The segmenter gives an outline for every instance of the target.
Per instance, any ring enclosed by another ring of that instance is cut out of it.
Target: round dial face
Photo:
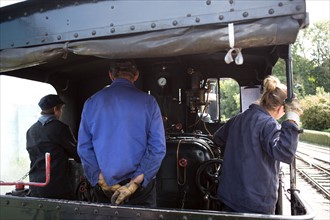
[[[158,85],[163,87],[164,86],[167,84],[167,79],[164,77],[160,77],[157,81]]]

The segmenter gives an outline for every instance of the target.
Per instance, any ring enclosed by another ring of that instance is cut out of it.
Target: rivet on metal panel
[[[131,31],[135,30],[135,26],[131,25],[133,26],[130,26],[130,30],[133,30]]]
[[[29,14],[26,12],[24,12],[24,16],[27,16]]]
[[[175,26],[179,23],[175,20],[172,22],[173,26]]]
[[[110,23],[110,27],[113,27],[115,25],[112,23]]]
[[[223,14],[222,16],[221,14],[219,17],[219,20],[223,20],[224,18]]]
[[[57,8],[60,8],[62,6],[59,4],[58,3]]]
[[[61,36],[59,34],[57,37],[57,40],[61,40]]]
[[[60,210],[61,208],[60,204],[59,206],[58,204],[56,207],[57,210]]]
[[[21,203],[22,206],[26,206],[26,203],[24,202]]]
[[[44,18],[47,20],[50,18],[47,16]]]
[[[48,33],[46,31],[45,36],[48,36]]]
[[[200,22],[200,18],[196,17],[198,18],[195,18],[195,22],[197,23]]]
[[[232,4],[234,3],[234,0],[230,0],[229,3]]]
[[[207,0],[206,3],[208,5],[212,4],[211,3],[211,0]]]
[[[39,204],[38,207],[41,208],[44,206],[41,204]]]
[[[270,14],[274,14],[274,9],[269,9],[268,13]]]
[[[78,37],[78,33],[75,33],[74,36],[76,39]]]
[[[115,32],[115,28],[111,28],[111,33],[114,33]]]
[[[116,210],[114,214],[116,215],[119,215],[119,212],[117,211]]]
[[[188,14],[185,16],[190,17],[191,17],[191,14]]]
[[[96,35],[96,31],[94,31],[96,30],[92,31],[92,35]]]
[[[182,219],[183,220],[188,220],[188,217],[187,216],[183,216]]]
[[[79,210],[78,206],[77,208],[76,206],[74,209],[74,212],[78,212]]]
[[[10,16],[8,16],[8,20],[11,20],[13,18]]]
[[[41,42],[45,42],[45,39],[42,39]]]
[[[94,214],[98,214],[98,209],[94,209]]]
[[[139,213],[137,213],[136,216],[139,217],[142,215]]]
[[[27,46],[30,42],[28,41],[26,41]]]
[[[39,11],[42,12],[43,12],[44,9],[42,8],[41,7]]]
[[[13,43],[12,42],[11,47],[14,47],[15,44]]]
[[[151,25],[151,28],[155,28],[156,26],[155,22],[154,24],[153,22]]]
[[[248,17],[248,12],[244,12],[243,15],[243,17]]]
[[[296,8],[297,11],[300,11],[301,10],[301,6],[299,5],[297,5]]]
[[[283,3],[281,2],[277,5],[280,7],[284,6],[283,5]]]
[[[80,4],[77,2],[74,3],[75,7],[76,6]]]
[[[164,216],[163,215],[159,215],[159,219],[164,219]]]
[[[111,6],[111,9],[114,9],[114,6]]]

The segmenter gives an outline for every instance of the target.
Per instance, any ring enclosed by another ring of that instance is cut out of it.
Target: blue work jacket
[[[118,78],[113,81],[111,85],[101,90],[87,100],[84,105],[82,113],[78,136],[78,153],[81,159],[85,174],[90,183],[94,186],[98,183],[99,172],[102,172],[106,182],[109,186],[116,184],[124,180],[133,178],[144,173],[144,179],[142,186],[144,187],[156,176],[166,152],[164,127],[160,110],[158,105],[154,97],[137,89],[131,81],[122,78]]]
[[[293,161],[297,147],[298,141],[298,127],[294,122],[284,121],[281,126],[268,112],[258,105],[252,104],[246,111],[232,118],[224,125],[215,132],[214,139],[216,143],[225,143],[224,160],[221,169],[220,181],[218,191],[218,197],[230,208],[238,212],[274,214],[278,196],[279,176],[280,162],[289,163]]]

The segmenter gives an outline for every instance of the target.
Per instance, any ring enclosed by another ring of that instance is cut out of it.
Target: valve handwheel
[[[215,159],[217,158],[209,160],[201,164],[196,173],[196,182],[197,186],[203,194],[208,196],[209,198],[217,200],[216,199],[216,193],[218,186],[219,182],[219,178],[221,166],[223,160],[221,159]]]

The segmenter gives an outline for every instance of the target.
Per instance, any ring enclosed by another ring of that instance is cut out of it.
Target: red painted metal
[[[45,156],[46,175],[46,179],[45,182],[41,183],[42,182],[25,182],[21,181],[11,182],[0,182],[0,186],[3,185],[15,185],[16,190],[20,190],[24,189],[25,184],[26,185],[33,186],[37,186],[42,187],[47,185],[50,181],[50,167],[51,160],[50,153],[46,153]]]

